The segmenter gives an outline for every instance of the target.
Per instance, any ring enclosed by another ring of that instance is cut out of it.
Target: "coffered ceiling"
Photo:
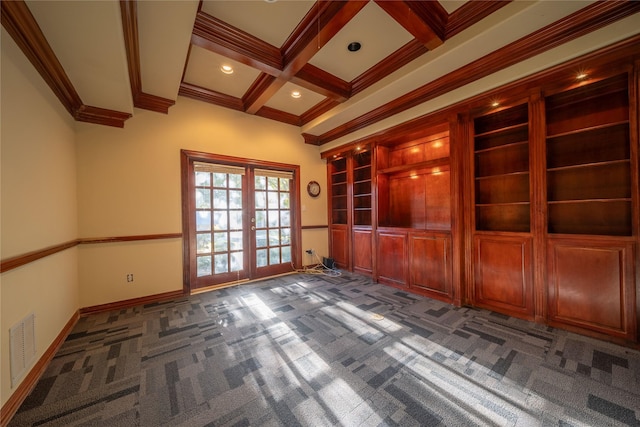
[[[616,24],[622,27],[612,37],[623,38],[640,31],[640,2],[542,1],[434,1],[399,0],[337,1],[311,0],[148,0],[96,1],[18,0],[2,2],[2,24],[9,36],[13,38],[76,120],[111,126],[124,126],[139,108],[171,115],[171,107],[180,95],[299,127],[306,143],[322,145],[383,120],[553,48]],[[348,48],[359,43],[358,51]],[[226,74],[222,67],[232,67]]]

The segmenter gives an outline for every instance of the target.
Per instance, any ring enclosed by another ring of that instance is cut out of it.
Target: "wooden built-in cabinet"
[[[389,140],[379,143],[376,148],[378,204],[377,252],[378,265],[377,278],[381,282],[452,303],[455,293],[452,284],[451,209],[450,133],[448,122],[424,129],[421,137],[405,141]]]
[[[631,67],[579,81],[552,82],[549,88],[541,86],[533,97],[478,115],[471,115],[473,134],[469,139],[473,184],[468,191],[473,195],[472,230],[473,251],[471,291],[471,304],[530,320],[544,321],[552,325],[600,336],[612,336],[628,341],[638,341],[638,323],[636,314],[638,218],[637,100],[634,100]]]
[[[335,157],[327,163],[330,193],[330,236],[331,256],[339,268],[354,270],[358,272],[371,275],[373,270],[373,259],[372,255],[373,245],[372,223],[374,212],[373,205],[374,201],[372,152],[369,146],[358,146],[354,150]]]
[[[370,275],[380,282],[450,302],[454,300],[452,227],[451,181],[449,122],[441,119],[437,124],[425,126],[411,135],[377,142],[371,146],[356,146],[327,160],[331,190],[339,190],[331,196],[331,254],[342,268]],[[349,213],[343,215],[343,200]],[[342,179],[346,175],[346,190]]]
[[[456,304],[471,305],[621,343],[640,344],[640,171],[639,148],[640,46],[636,45],[593,55],[589,61],[577,60],[503,89],[497,89],[440,112],[410,122],[323,155],[328,160],[331,254],[341,267],[373,276],[378,282]],[[587,70],[578,78],[575,70]]]
[[[534,308],[532,271],[531,202],[530,170],[529,115],[528,101],[513,106],[491,109],[496,111],[473,117],[473,154],[475,217],[474,250],[473,257],[474,275],[473,304],[527,319],[534,319]]]
[[[349,192],[347,176],[347,158],[338,158],[333,161],[328,163],[328,175],[330,195],[329,196],[330,221],[329,236],[329,241],[331,249],[331,256],[336,264],[341,268],[349,268],[349,255],[350,251],[348,233],[348,217],[350,212],[348,203],[349,199],[348,192]]]
[[[546,154],[548,319],[552,325],[580,328],[630,340],[638,339],[635,306],[637,288],[634,265],[635,254],[637,250],[638,194],[638,148],[637,131],[638,121],[637,98],[632,104],[634,84],[629,85],[633,75],[628,69],[621,73],[603,77],[563,91],[552,92],[545,96]]]

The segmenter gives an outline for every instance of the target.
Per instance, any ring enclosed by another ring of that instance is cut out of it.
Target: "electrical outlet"
[[[134,275],[132,273],[128,273],[130,274],[127,274],[126,279],[127,277],[127,282],[133,282],[134,280]]]

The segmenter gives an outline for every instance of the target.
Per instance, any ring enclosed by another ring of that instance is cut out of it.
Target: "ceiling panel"
[[[292,83],[286,83],[265,105],[285,112],[299,116],[317,104],[326,98],[314,92],[301,87]],[[300,98],[293,98],[292,94],[295,90],[300,94]]]
[[[144,92],[169,99],[176,99],[190,43],[190,35],[198,5],[198,0],[159,1],[141,1],[137,3],[142,88]]]
[[[185,82],[238,98],[242,97],[260,74],[258,70],[196,46],[192,46],[186,71],[184,78]],[[226,74],[221,71],[222,65],[230,65],[233,69],[233,74]]]
[[[281,0],[277,1],[251,0],[205,0],[202,4],[202,11],[254,36],[267,42],[276,47],[281,47],[291,33],[315,3],[315,0]]]
[[[329,41],[309,62],[314,65],[346,81],[351,81],[364,72],[413,39],[409,33],[378,6],[374,2],[370,2]],[[356,52],[350,52],[347,47],[352,41],[361,43],[361,49]],[[383,27],[385,31],[380,31]]]

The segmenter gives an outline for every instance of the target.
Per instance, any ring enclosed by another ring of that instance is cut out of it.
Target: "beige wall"
[[[2,38],[2,105],[1,258],[5,259],[80,238],[176,233],[181,232],[180,149],[184,149],[300,165],[301,183],[302,225],[327,225],[326,168],[317,148],[304,144],[298,128],[180,97],[167,115],[137,109],[123,129],[75,122],[3,29]],[[15,389],[10,386],[9,327],[33,311],[36,315],[37,361],[78,309],[182,289],[182,239],[158,240],[81,245],[4,273],[1,277],[1,399],[3,406]],[[327,229],[302,231],[302,249],[313,248],[322,256],[328,253]],[[322,196],[314,200],[306,195],[305,186],[310,179],[323,184]],[[134,283],[126,283],[127,273],[134,273]]]
[[[2,48],[1,67],[1,213],[1,238],[0,257],[4,259],[77,239],[76,164],[74,124],[73,120],[3,29],[1,39]],[[79,299],[77,264],[77,250],[73,248],[4,273],[0,277],[0,360],[0,395],[3,406],[15,389],[10,386],[9,328],[32,312],[36,317],[37,361],[78,309]]]
[[[185,149],[245,158],[300,165],[301,183],[302,225],[327,225],[326,184],[326,167],[317,147],[304,144],[299,128],[180,97],[167,115],[137,109],[134,117],[127,121],[124,129],[84,124],[77,124],[79,235],[84,238],[152,234],[181,233],[180,149]],[[182,289],[182,248],[180,238],[130,243],[83,245],[79,249],[80,305],[84,307]],[[327,229],[303,231],[301,249],[312,248],[322,255],[328,254]],[[314,200],[306,194],[306,184],[311,179],[324,184],[322,196]],[[129,273],[134,274],[134,282],[128,283],[125,276]]]

